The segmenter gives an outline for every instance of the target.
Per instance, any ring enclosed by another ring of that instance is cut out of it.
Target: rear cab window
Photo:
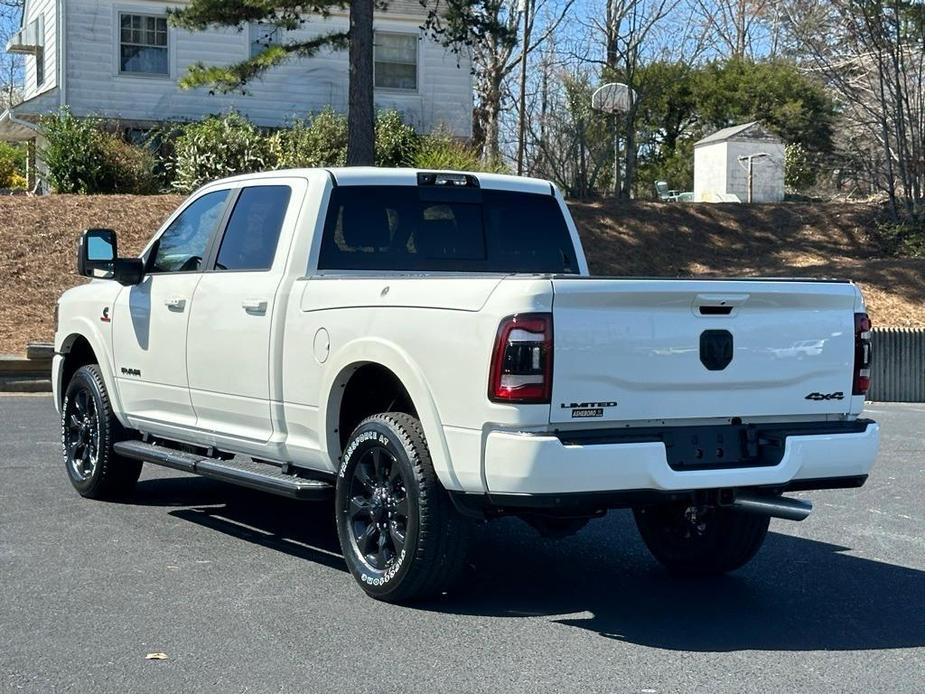
[[[333,189],[327,213],[319,260],[319,270],[429,271],[513,273],[578,273],[579,269],[573,242],[558,202],[552,195],[488,189],[397,185],[346,185]]]

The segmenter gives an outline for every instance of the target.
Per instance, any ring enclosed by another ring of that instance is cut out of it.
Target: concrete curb
[[[50,393],[52,390],[51,380],[47,378],[36,378],[28,379],[0,377],[0,393]]]
[[[19,355],[0,355],[0,392],[13,393],[30,393],[51,392],[52,386],[50,378],[53,352],[53,346],[44,344],[30,344],[27,350],[27,356],[23,357]]]

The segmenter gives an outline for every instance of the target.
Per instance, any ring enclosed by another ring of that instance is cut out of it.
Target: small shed
[[[749,167],[751,171],[751,202],[781,202],[784,198],[784,145],[781,139],[755,121],[719,130],[694,144],[694,200],[704,202],[747,202],[749,198]]]

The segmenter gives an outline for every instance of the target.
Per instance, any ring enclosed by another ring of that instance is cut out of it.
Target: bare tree
[[[772,53],[776,51],[779,27],[779,2],[775,0],[696,0],[697,15],[705,31],[712,40],[714,49],[719,55],[741,59],[755,57],[757,38],[757,33],[761,35],[764,50]],[[716,44],[718,40],[722,50]]]
[[[527,120],[527,127],[534,156],[531,166],[532,171],[552,180],[570,196],[582,198],[589,196],[599,185],[600,178],[609,171],[612,157],[606,119],[591,109],[590,99],[595,79],[590,71],[558,67],[544,73],[539,92],[540,112]]]
[[[627,84],[636,96],[632,101],[620,124],[624,136],[622,181],[615,184],[623,198],[632,197],[637,157],[636,133],[640,101],[645,98],[636,74],[643,62],[661,54],[671,45],[678,49],[689,44],[689,37],[678,34],[673,35],[667,44],[656,35],[668,15],[679,6],[681,0],[605,0],[604,12],[590,17],[585,25],[590,29],[592,39],[582,53],[573,54],[583,63],[596,65],[601,69],[603,81],[618,81]],[[591,51],[602,43],[604,48],[602,57],[595,57]],[[615,166],[615,171],[618,176],[621,167]]]
[[[925,11],[921,4],[908,0],[829,0],[820,3],[797,0],[788,7],[788,18],[795,36],[811,58],[813,66],[840,98],[847,128],[855,134],[863,133],[872,148],[880,151],[872,160],[883,162],[874,176],[874,183],[887,194],[892,216],[898,220],[901,212],[914,218],[923,216],[925,187]]]
[[[576,0],[477,0],[473,2],[442,2],[437,1],[434,5],[428,25],[445,44],[459,46],[466,45],[472,56],[474,77],[475,105],[473,113],[473,138],[484,159],[495,161],[501,159],[501,130],[505,104],[512,96],[511,82],[516,68],[521,67],[517,90],[518,116],[526,112],[527,83],[526,62],[556,31],[566,17]]]
[[[0,56],[0,109],[8,108],[15,105],[21,101],[23,70],[22,59],[19,55],[3,52]],[[10,37],[17,29],[20,21],[24,0],[0,0],[0,46],[5,46]]]

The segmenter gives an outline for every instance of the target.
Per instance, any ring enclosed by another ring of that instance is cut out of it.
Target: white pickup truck
[[[879,425],[860,416],[869,382],[870,326],[858,288],[841,281],[618,278],[590,277],[578,235],[561,194],[547,181],[498,175],[356,168],[283,171],[218,180],[193,194],[164,224],[139,258],[119,258],[114,231],[87,229],[78,247],[78,271],[94,280],[66,292],[58,302],[53,375],[67,474],[82,496],[101,499],[129,493],[144,461],[297,499],[333,498],[337,530],[347,565],[363,590],[379,600],[404,601],[446,590],[464,562],[471,520],[516,514],[548,536],[566,536],[611,508],[633,508],[642,537],[654,556],[675,574],[731,572],[749,561],[764,541],[770,516],[801,520],[812,508],[808,502],[782,496],[787,491],[857,487],[864,483],[878,451]]]

